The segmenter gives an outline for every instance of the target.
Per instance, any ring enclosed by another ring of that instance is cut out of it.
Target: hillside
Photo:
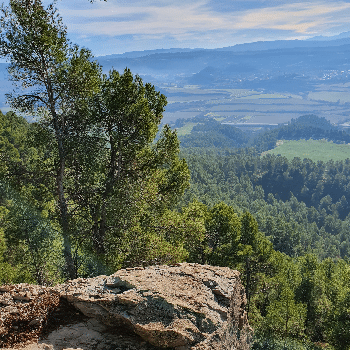
[[[350,144],[350,137],[349,128],[342,126],[336,126],[332,124],[327,120],[314,115],[304,115],[285,123],[276,124],[236,123],[227,122],[227,118],[220,118],[198,117],[183,119],[178,119],[172,126],[177,129],[182,148],[197,147],[232,148],[238,148],[253,147],[259,152],[265,152],[274,149],[276,145],[281,144],[280,140],[309,140],[307,139],[319,140],[323,139],[338,144]],[[344,149],[344,154],[339,159],[346,159],[347,148],[338,146],[338,149]],[[306,156],[304,157],[301,153],[300,158],[309,158]],[[332,159],[331,155],[324,160]],[[278,154],[275,150],[271,153]],[[334,160],[339,158],[335,157]]]

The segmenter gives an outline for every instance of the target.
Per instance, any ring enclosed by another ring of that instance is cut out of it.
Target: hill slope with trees
[[[260,156],[259,152],[281,135],[292,138],[313,136],[342,141],[349,135],[336,129],[323,119],[314,130],[309,126],[319,120],[312,116],[304,117],[253,139],[234,127],[207,120],[201,121],[192,129],[194,137],[181,152],[176,132],[166,125],[156,137],[167,99],[150,84],[145,83],[127,69],[122,73],[113,70],[105,76],[87,49],[80,49],[68,41],[65,28],[53,6],[44,8],[39,0],[12,0],[7,11],[2,11],[1,53],[11,59],[10,72],[19,89],[9,98],[14,109],[38,117],[32,124],[12,112],[0,115],[0,284],[24,282],[52,285],[70,278],[94,276],[111,272],[122,267],[172,264],[185,261],[224,266],[239,270],[246,290],[248,315],[255,330],[253,349],[348,349],[350,345],[349,303],[350,209],[350,160],[325,163],[296,158],[291,161],[279,156]]]
[[[333,125],[324,118],[321,118],[314,115],[305,115],[292,120],[286,124],[279,125],[270,130],[248,131],[244,131],[232,124],[224,124],[212,118],[204,117],[198,117],[187,119],[179,119],[175,122],[174,127],[179,128],[183,127],[188,123],[195,123],[190,133],[179,137],[182,148],[201,147],[212,148],[237,148],[254,147],[258,152],[262,152],[274,149],[278,140],[293,140],[310,139],[319,140],[324,139],[339,144],[350,143],[350,134],[346,131],[339,128]],[[240,127],[244,127],[243,123]]]

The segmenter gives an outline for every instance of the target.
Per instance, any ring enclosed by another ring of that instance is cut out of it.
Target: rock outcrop
[[[39,339],[37,343],[27,345],[27,350],[42,349],[52,350],[71,349],[135,349],[146,350],[168,348],[182,350],[247,349],[248,323],[244,309],[246,302],[244,290],[240,281],[238,272],[226,268],[195,264],[184,263],[173,266],[156,266],[121,270],[110,276],[103,276],[87,279],[77,279],[52,288],[26,285],[8,286],[0,287],[0,345],[11,346],[17,342],[25,349],[25,341]]]

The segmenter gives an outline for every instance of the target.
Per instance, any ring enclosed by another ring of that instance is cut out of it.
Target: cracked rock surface
[[[0,287],[0,324],[3,334],[0,327],[0,342],[6,343],[5,338],[9,339],[9,330],[13,331],[18,323],[15,319],[37,304],[41,305],[47,296],[51,301],[46,303],[38,314],[32,313],[23,319],[24,324],[22,328],[30,331],[37,336],[35,344],[24,344],[31,337],[20,337],[20,328],[17,328],[18,338],[23,349],[31,350],[96,349],[106,350],[111,349],[125,349],[146,350],[166,348],[179,350],[220,349],[220,335],[228,321],[240,329],[249,328],[244,309],[246,303],[244,290],[239,279],[239,273],[228,268],[205,265],[183,263],[172,266],[157,266],[123,269],[110,276],[99,276],[94,278],[73,280],[52,288],[24,285]],[[62,314],[62,308],[67,319],[72,319],[68,322]],[[7,342],[11,345],[16,343]]]

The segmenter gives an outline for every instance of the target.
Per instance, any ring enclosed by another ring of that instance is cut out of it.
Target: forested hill
[[[324,117],[320,118],[314,115],[305,115],[292,120],[288,123],[279,125],[270,130],[264,131],[257,131],[253,129],[253,132],[249,131],[243,131],[234,125],[224,124],[212,118],[202,117],[198,117],[186,120],[182,119],[177,120],[173,127],[180,129],[186,127],[189,123],[193,125],[191,132],[185,135],[179,137],[182,148],[195,147],[235,148],[249,147],[253,147],[259,152],[267,151],[274,148],[278,140],[323,139],[337,143],[350,143],[350,133],[343,130],[327,121]]]
[[[325,119],[312,115],[306,115],[292,120],[286,125],[282,125],[257,135],[247,133],[231,125],[226,125],[212,119],[197,119],[190,134],[181,137],[182,155],[187,161],[191,172],[191,185],[182,200],[182,204],[189,203],[195,198],[210,206],[222,200],[242,213],[246,209],[258,219],[259,227],[274,243],[274,248],[292,256],[313,252],[320,258],[330,257],[350,259],[350,185],[350,159],[338,161],[318,162],[297,157],[291,160],[279,155],[268,154],[261,157],[261,152],[275,147],[277,140],[324,139],[338,143],[350,143],[350,134],[333,125]],[[180,119],[175,126],[182,128],[186,125],[186,121]]]
[[[279,155],[262,155],[261,151],[275,148],[277,140],[324,139],[336,143],[349,143],[349,133],[333,125],[325,119],[312,115],[292,119],[289,123],[261,133],[245,132],[231,125],[222,124],[218,121],[196,118],[189,125],[186,120],[179,120],[176,125],[180,132],[192,127],[191,133],[181,136],[181,155],[186,159],[191,175],[191,184],[179,203],[179,207],[194,203],[210,208],[210,220],[217,220],[215,225],[209,221],[208,225],[215,233],[213,243],[228,259],[230,240],[224,233],[232,222],[227,219],[235,213],[242,218],[249,214],[254,218],[256,226],[242,222],[242,227],[249,227],[248,231],[256,227],[272,245],[274,251],[281,253],[282,259],[266,258],[267,244],[263,238],[259,243],[251,241],[252,253],[241,268],[243,279],[247,288],[250,318],[256,327],[257,337],[252,349],[277,350],[348,349],[350,342],[348,322],[341,308],[336,306],[341,293],[346,293],[348,301],[350,291],[345,292],[343,281],[348,280],[350,252],[350,159],[339,161],[315,162],[310,159],[295,158],[291,160]],[[339,293],[334,294],[333,283],[337,284]],[[216,264],[226,264],[222,261],[215,260]],[[242,241],[235,242],[238,248]],[[350,305],[343,298],[344,305]]]
[[[342,162],[315,163],[308,159],[302,160],[296,158],[292,161],[288,161],[285,157],[275,156],[260,157],[254,150],[220,150],[196,149],[183,149],[182,154],[187,160],[191,173],[191,186],[185,194],[182,204],[190,202],[195,198],[210,206],[222,201],[234,207],[238,212],[249,211],[255,216],[259,223],[259,227],[274,243],[274,248],[293,256],[313,252],[321,258],[330,257],[335,258],[339,257],[350,258],[350,212],[350,159]]]
[[[260,152],[274,148],[277,140],[289,140],[312,139],[316,140],[323,139],[337,143],[350,143],[350,135],[349,133],[334,126],[324,118],[320,118],[314,115],[307,115],[291,120],[287,125],[283,125],[275,129],[263,133],[254,139],[252,144]]]
[[[222,124],[214,119],[197,117],[189,120],[177,120],[174,127],[183,127],[189,122],[195,124],[192,129],[190,134],[179,137],[182,148],[193,147],[211,147],[222,148],[229,147],[227,148],[244,147],[248,145],[250,140],[248,135],[234,126]]]

